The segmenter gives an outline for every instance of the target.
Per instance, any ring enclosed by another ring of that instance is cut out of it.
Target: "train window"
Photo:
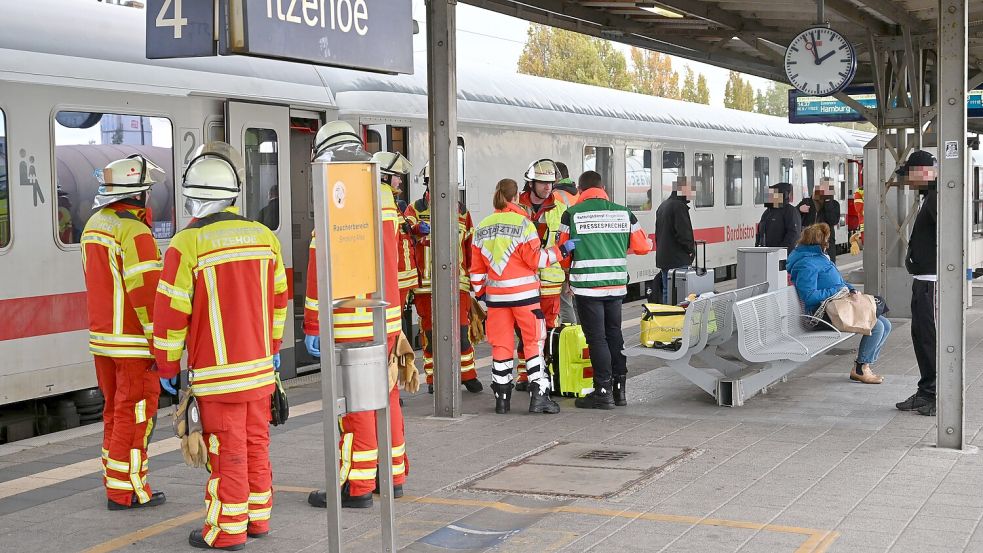
[[[93,172],[113,161],[134,154],[141,154],[164,170],[163,182],[154,183],[150,196],[150,205],[153,215],[152,231],[156,239],[167,239],[174,235],[176,223],[173,159],[173,127],[169,118],[125,114],[60,111],[54,118],[55,155],[54,186],[57,203],[57,237],[61,244],[74,244],[79,242],[83,228],[93,212],[92,207],[99,185]],[[35,180],[32,157],[22,162],[22,173]]]
[[[787,183],[791,184],[792,180],[792,176],[794,169],[794,161],[790,158],[780,158],[780,177],[779,182]]]
[[[845,168],[845,163],[839,161],[838,166],[838,181],[840,189],[840,200],[846,200],[847,190],[847,182]]]
[[[626,187],[625,194],[627,207],[634,211],[650,211],[653,205],[652,174],[652,155],[651,150],[627,147],[625,151],[625,177]]]
[[[696,198],[695,207],[712,207],[714,203],[714,165],[713,154],[705,153],[697,153],[694,155],[695,167],[694,175],[696,186]]]
[[[831,171],[831,164],[827,161],[823,161],[822,164],[822,177],[830,177],[832,176]]]
[[[7,152],[7,141],[5,125],[5,113],[0,109],[0,248],[4,248],[10,244],[11,238],[10,208],[9,195]],[[28,173],[20,172],[21,178]]]
[[[806,189],[806,194],[810,197],[812,196],[815,184],[815,162],[812,160],[803,160],[802,173],[802,184]]]
[[[726,195],[726,206],[738,206],[743,204],[742,159],[742,155],[727,155],[725,163]]]
[[[671,194],[673,185],[676,181],[678,177],[686,176],[685,163],[685,153],[677,151],[663,151],[662,182],[662,198],[668,197]]]
[[[603,182],[607,187],[612,183],[613,171],[613,149],[609,147],[585,146],[584,150],[583,165],[585,172],[591,170],[598,172],[601,176]]]
[[[367,129],[366,132],[365,150],[369,153],[373,154],[383,150],[383,143],[381,135],[378,131],[371,129]]]
[[[244,194],[247,217],[257,221],[275,231],[279,226],[278,145],[276,132],[271,129],[247,128],[244,139],[244,160],[246,167],[246,179]]]
[[[766,157],[754,157],[754,173],[753,177],[754,183],[754,204],[760,205],[765,203],[767,196],[767,190],[770,185],[770,159]]]

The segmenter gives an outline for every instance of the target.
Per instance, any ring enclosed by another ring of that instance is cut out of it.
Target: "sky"
[[[529,23],[523,20],[464,4],[457,3],[458,43],[458,66],[488,66],[500,71],[514,72],[525,42]],[[701,63],[670,56],[673,61],[673,67],[683,78],[684,67],[688,66],[696,73],[702,73],[706,76],[711,96],[711,105],[722,107],[725,87],[728,76],[728,70]],[[426,33],[424,0],[413,0],[413,18],[419,22],[420,33],[414,37],[414,57],[419,60],[426,60]],[[764,89],[771,81],[749,75],[745,75],[755,89]],[[629,46],[614,42],[615,47],[623,52],[630,66]]]

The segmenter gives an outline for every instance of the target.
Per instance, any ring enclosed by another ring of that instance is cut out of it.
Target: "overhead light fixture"
[[[681,18],[685,17],[683,14],[658,6],[653,3],[635,3],[636,7],[654,14],[670,18]]]

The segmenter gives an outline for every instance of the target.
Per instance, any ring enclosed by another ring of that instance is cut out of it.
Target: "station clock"
[[[785,71],[790,84],[804,93],[816,96],[827,96],[839,92],[851,82],[855,76],[857,64],[856,51],[848,39],[838,32],[826,26],[815,26],[802,31],[791,41],[786,51],[784,62]]]

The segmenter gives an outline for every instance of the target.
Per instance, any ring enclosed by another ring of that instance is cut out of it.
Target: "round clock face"
[[[841,90],[851,82],[856,72],[856,53],[851,43],[841,34],[826,27],[812,27],[798,34],[790,43],[785,53],[785,71],[790,83],[799,90],[810,95],[825,96],[833,94]]]

